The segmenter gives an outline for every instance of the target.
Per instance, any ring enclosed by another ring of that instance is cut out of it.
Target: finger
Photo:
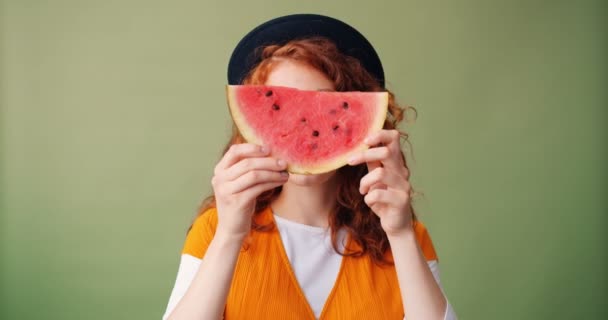
[[[283,183],[287,181],[289,176],[287,172],[283,172],[264,170],[252,170],[241,176],[235,180],[228,183],[226,187],[227,193],[231,194],[235,194],[243,191],[255,185],[270,182],[281,182]]]
[[[378,167],[367,174],[361,179],[360,183],[359,192],[362,194],[366,194],[372,190],[378,188],[385,189],[388,187],[394,187],[398,185],[399,181],[399,177],[396,175],[391,173],[384,168]]]
[[[375,169],[381,167],[382,167],[382,163],[379,161],[374,161],[370,162],[367,162],[368,173]]]
[[[391,152],[389,148],[385,146],[381,146],[368,149],[360,152],[352,156],[349,160],[349,165],[357,165],[363,163],[371,163],[376,162],[376,164],[371,164],[372,167],[367,169],[370,171],[374,169],[382,164],[386,164],[387,160],[391,157]]]
[[[398,130],[392,129],[394,130],[381,130],[377,132],[371,134],[366,138],[364,142],[371,147],[371,146],[375,146],[382,145],[386,146],[392,151],[396,153],[400,150],[400,134]]]
[[[266,191],[273,189],[285,183],[285,181],[281,181],[277,182],[271,182],[261,183],[254,186],[242,192],[243,196],[251,200],[255,199],[256,198],[261,194]]]
[[[286,169],[286,161],[278,159],[269,157],[265,157],[263,158],[246,158],[241,160],[232,166],[228,168],[224,174],[225,180],[234,180],[245,174],[250,171],[255,170],[281,171]]]
[[[381,183],[377,183],[375,184],[374,184],[369,188],[368,193],[372,190],[379,189],[385,190],[389,188],[388,187],[386,184]]]
[[[265,156],[269,154],[269,149],[255,144],[244,143],[242,144],[233,144],[222,158],[216,167],[216,168],[221,170],[226,169],[233,165],[242,159],[246,157],[261,157]],[[218,172],[215,173],[218,174]]]
[[[408,201],[409,196],[405,192],[388,188],[390,189],[375,189],[370,191],[364,198],[365,203],[370,207],[381,204],[387,205],[393,207],[399,207]]]

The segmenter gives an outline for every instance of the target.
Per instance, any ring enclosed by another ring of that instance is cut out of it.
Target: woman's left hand
[[[368,172],[361,180],[359,190],[364,196],[364,200],[374,213],[380,217],[382,227],[388,236],[395,236],[411,230],[412,226],[412,214],[410,203],[410,197],[411,187],[409,181],[409,173],[402,158],[400,146],[400,133],[396,130],[382,130],[367,137],[365,141],[371,148],[352,156],[349,160],[349,165],[356,165],[367,162]]]

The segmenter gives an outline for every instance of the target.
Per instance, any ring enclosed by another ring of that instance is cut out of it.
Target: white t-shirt
[[[275,220],[281,239],[284,248],[296,278],[303,292],[317,319],[320,315],[324,306],[325,302],[333,287],[339,271],[343,256],[337,253],[332,246],[331,237],[329,229],[302,224],[274,215]],[[176,280],[163,320],[166,319],[184,295],[195,276],[201,263],[201,259],[183,253]],[[429,268],[440,287],[438,264],[436,260],[428,261]],[[338,248],[342,253],[347,235],[344,229],[338,232]],[[456,315],[448,302],[445,314],[444,320],[457,320]]]

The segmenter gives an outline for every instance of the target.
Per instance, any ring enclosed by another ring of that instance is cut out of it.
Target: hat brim
[[[281,45],[293,40],[314,37],[323,37],[333,41],[342,53],[358,59],[366,70],[377,80],[382,88],[385,84],[383,67],[377,53],[369,41],[359,32],[349,25],[339,20],[330,17],[314,14],[294,14],[273,19],[262,24],[251,31],[238,43],[231,56],[228,67],[228,83],[234,85],[241,84],[250,71],[261,61],[261,53],[258,49],[265,46],[276,44]]]

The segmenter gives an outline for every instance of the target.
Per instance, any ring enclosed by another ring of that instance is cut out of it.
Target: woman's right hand
[[[215,196],[218,215],[218,224],[216,232],[223,233],[228,236],[236,236],[242,239],[250,232],[252,216],[255,208],[256,198],[263,192],[284,184],[288,180],[289,174],[285,171],[286,167],[285,161],[270,157],[268,148],[253,144],[244,143],[232,145],[219,162],[215,168],[213,177],[211,181]]]

